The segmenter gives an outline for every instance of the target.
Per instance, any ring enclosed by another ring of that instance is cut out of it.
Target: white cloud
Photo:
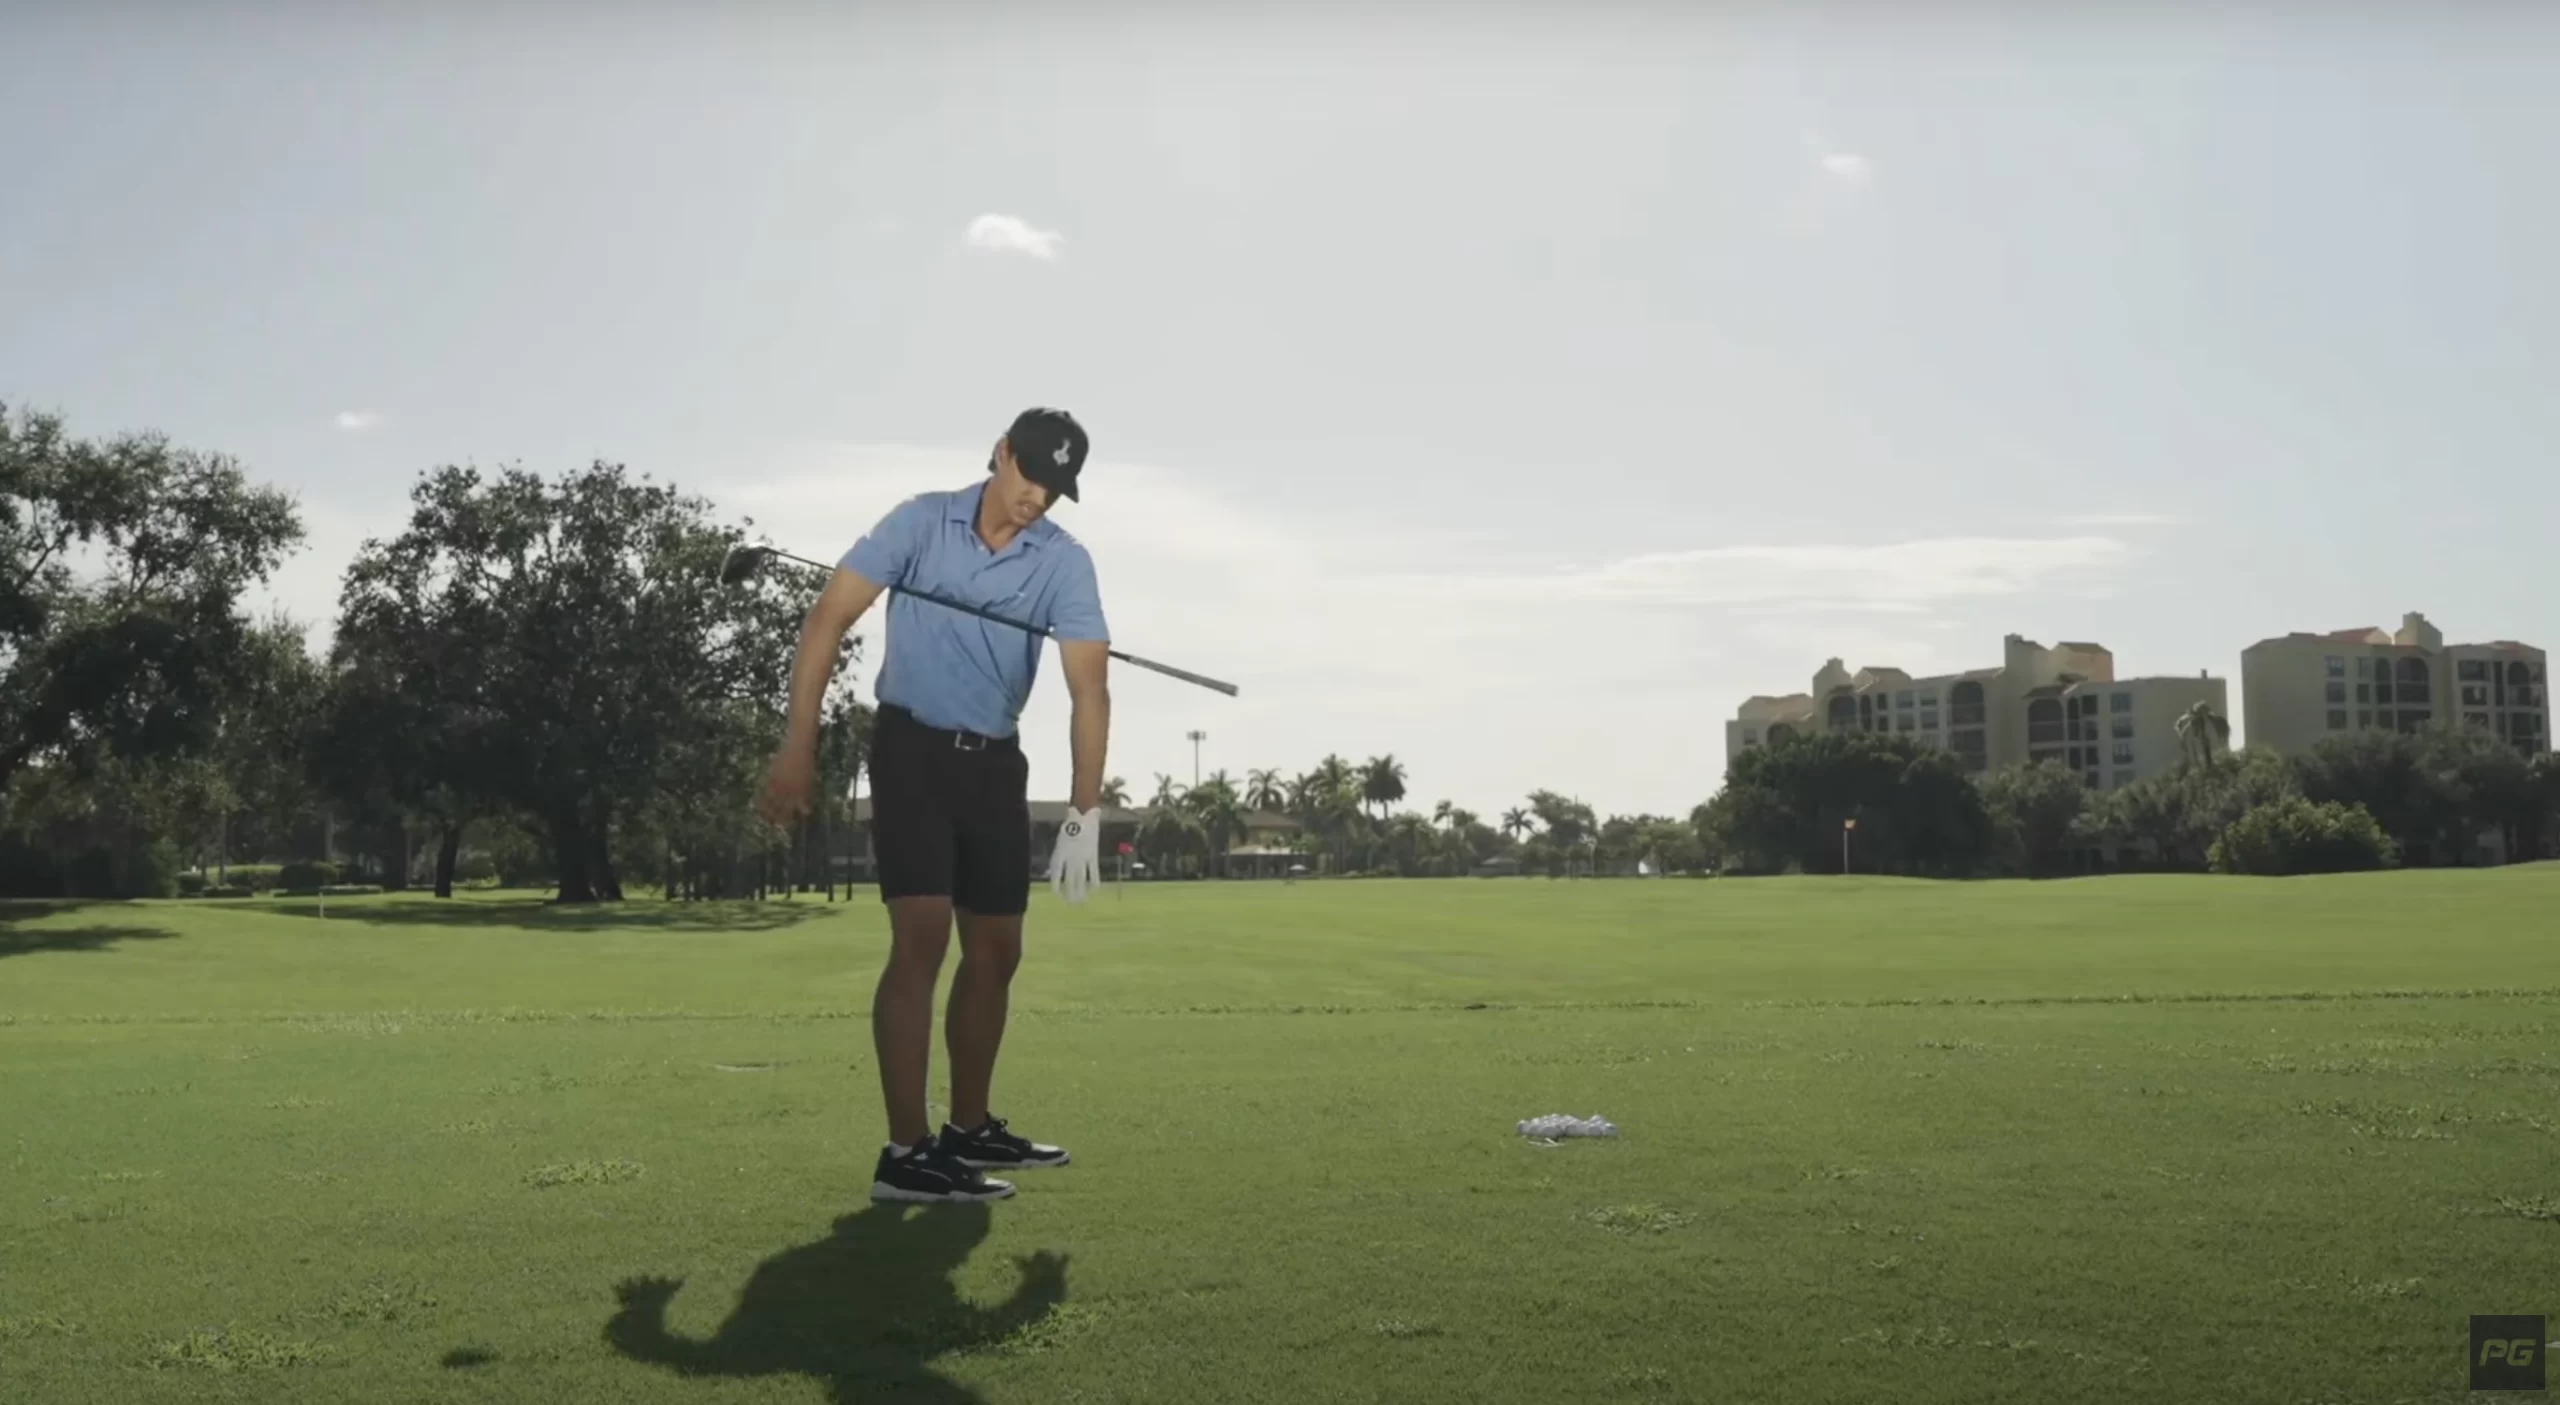
[[[1058,232],[1038,229],[1016,216],[990,213],[977,216],[966,229],[965,238],[969,246],[994,252],[1020,254],[1044,261],[1057,259],[1063,235]]]
[[[1146,791],[1154,773],[1190,776],[1189,728],[1206,729],[1205,768],[1301,770],[1325,754],[1398,754],[1423,807],[1443,795],[1479,811],[1507,806],[1539,785],[1575,789],[1603,809],[1682,812],[1716,788],[1724,765],[1722,720],[1746,695],[1798,690],[1829,654],[1911,668],[1957,667],[1997,656],[1998,639],[1942,632],[1941,609],[2034,591],[2123,564],[2128,550],[2107,537],[1933,538],[1877,543],[1730,545],[1634,554],[1561,569],[1515,565],[1522,553],[1482,539],[1381,522],[1349,537],[1338,520],[1250,512],[1201,475],[1159,466],[1096,462],[1084,502],[1063,507],[1058,519],[1093,550],[1120,648],[1241,685],[1235,700],[1131,669],[1117,675],[1110,771]],[[836,444],[707,493],[793,551],[831,560],[893,504],[920,490],[964,486],[984,476],[983,451]],[[1033,786],[1045,796],[1067,785],[1067,700],[1053,672],[1041,680],[1023,722],[1033,747]],[[858,670],[867,689],[878,659],[874,637]]]
[[[2063,525],[2077,527],[2171,527],[2184,525],[2184,519],[2166,515],[2136,512],[2075,515],[2062,519]]]
[[[1823,170],[1846,184],[1863,185],[1871,180],[1873,173],[1872,163],[1865,156],[1844,152],[1829,152],[1820,156],[1819,163]]]
[[[342,430],[360,432],[376,427],[382,422],[382,414],[369,410],[349,410],[340,412],[335,418],[336,426]]]

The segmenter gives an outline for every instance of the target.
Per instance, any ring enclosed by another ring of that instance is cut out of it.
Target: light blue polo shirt
[[[1055,630],[1061,640],[1107,641],[1109,636],[1091,555],[1070,533],[1045,517],[996,552],[979,537],[974,526],[985,483],[961,489],[920,494],[895,507],[845,553],[838,564],[891,591],[884,649],[874,691],[880,702],[904,707],[929,726],[1011,737],[1034,684],[1045,641],[1042,636],[988,622],[902,593],[901,586],[926,591]]]

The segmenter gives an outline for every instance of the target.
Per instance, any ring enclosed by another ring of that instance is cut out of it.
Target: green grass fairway
[[[2370,1402],[2463,1400],[2470,1314],[2560,1312],[2560,867],[2293,880],[2121,878],[2027,885],[1835,880],[1164,885],[1038,909],[997,1088],[998,1110],[1077,1157],[992,1209],[873,1210],[866,1186],[882,1130],[866,1017],[884,926],[873,900],[566,912],[517,898],[0,908],[0,1401],[55,1402],[1327,1402]],[[1513,1124],[1552,1111],[1607,1114],[1626,1136],[1540,1147]]]

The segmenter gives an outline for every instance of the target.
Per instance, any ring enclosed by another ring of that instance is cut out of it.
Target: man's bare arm
[[[1078,812],[1100,808],[1108,744],[1110,705],[1108,686],[1108,645],[1101,641],[1059,641],[1059,651],[1071,699],[1071,740],[1073,775],[1070,802]]]
[[[817,745],[823,703],[844,637],[883,592],[883,587],[848,569],[838,567],[804,617],[791,678],[784,746],[813,754]]]

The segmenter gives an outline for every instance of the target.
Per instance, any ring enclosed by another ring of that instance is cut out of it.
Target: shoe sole
[[[1065,1166],[1070,1164],[1071,1157],[1063,1154],[1052,1160],[1028,1161],[1011,1161],[983,1160],[962,1156],[955,1157],[960,1163],[973,1169],[1014,1171]]]
[[[1000,1189],[993,1186],[982,1192],[935,1192],[914,1190],[875,1181],[870,1193],[873,1201],[890,1201],[906,1203],[979,1203],[1013,1197],[1016,1188],[1006,1183]]]

